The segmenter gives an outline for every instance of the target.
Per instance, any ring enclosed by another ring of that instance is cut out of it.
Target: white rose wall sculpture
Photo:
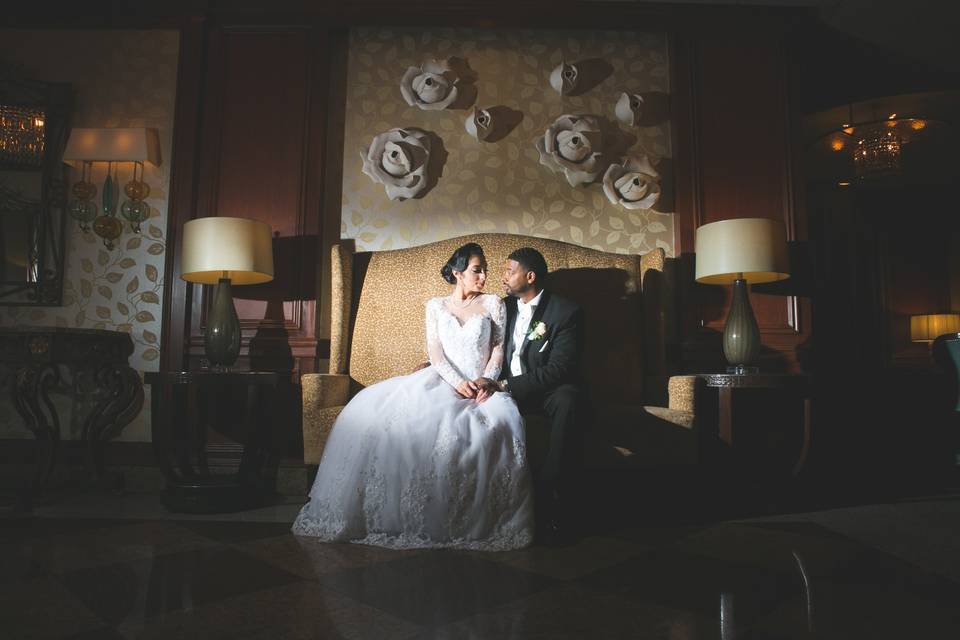
[[[362,147],[362,174],[381,187],[391,202],[416,201],[396,209],[369,197],[374,194],[345,174],[343,237],[356,237],[362,244],[384,248],[395,246],[386,234],[409,247],[414,238],[450,237],[448,233],[501,230],[554,237],[598,248],[636,250],[662,246],[671,251],[674,237],[666,213],[653,210],[662,200],[660,158],[670,157],[669,120],[653,114],[663,110],[646,99],[669,94],[666,51],[661,35],[599,34],[578,40],[559,33],[499,34],[470,29],[430,32],[370,28],[351,49],[351,97],[348,101],[348,126],[355,136],[353,145]],[[376,82],[388,78],[391,62],[405,69],[400,82],[401,100],[389,100],[397,89]],[[629,222],[615,215],[607,206],[631,211]],[[545,168],[557,178],[545,180]],[[534,144],[518,141],[516,132]]]
[[[570,64],[564,61],[560,64],[551,72],[550,79],[550,84],[558,94],[563,96],[568,95],[574,91],[577,87],[579,78],[579,68],[574,64]]]
[[[580,186],[592,183],[604,171],[604,136],[600,122],[597,116],[586,114],[582,115],[562,115],[549,127],[541,137],[535,140],[535,145],[540,155],[540,163],[557,173],[562,173],[566,178],[570,186]]]
[[[440,110],[448,108],[458,98],[458,76],[447,60],[439,60],[433,59],[425,62],[419,67],[409,67],[401,79],[400,87],[402,96],[409,106],[415,106],[424,110]]]
[[[375,136],[366,152],[361,153],[363,164],[362,171],[375,182],[383,185],[390,200],[415,198],[424,191],[427,186],[431,144],[428,132],[414,128],[395,128]]]
[[[653,166],[648,156],[644,155],[634,155],[626,158],[619,163],[612,164],[607,168],[603,180],[603,190],[610,203],[618,205],[628,210],[649,209],[655,205],[660,196],[659,174]]]
[[[643,113],[644,101],[643,97],[637,94],[630,94],[623,92],[615,106],[615,114],[619,122],[630,127],[638,126]]]
[[[484,141],[488,139],[493,132],[495,126],[492,114],[490,110],[474,109],[472,113],[467,118],[465,122],[465,129],[470,135],[479,140]]]

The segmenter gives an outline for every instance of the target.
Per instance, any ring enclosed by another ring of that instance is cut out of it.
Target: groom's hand
[[[495,381],[489,378],[481,377],[474,381],[474,383],[478,389],[476,399],[478,403],[482,402],[489,398],[496,392],[501,390],[499,384]]]

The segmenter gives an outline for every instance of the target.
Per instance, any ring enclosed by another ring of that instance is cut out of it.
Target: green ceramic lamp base
[[[220,278],[217,286],[207,322],[205,333],[205,352],[211,366],[218,368],[224,368],[232,366],[239,356],[241,335],[239,319],[234,306],[232,297],[231,282],[229,278]]]
[[[761,344],[759,327],[749,301],[748,285],[746,280],[741,278],[735,281],[733,287],[733,297],[723,333],[723,352],[732,370],[745,372],[756,372],[756,367],[748,367],[759,357]]]

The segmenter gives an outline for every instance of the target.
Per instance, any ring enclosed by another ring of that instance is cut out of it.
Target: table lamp
[[[923,314],[911,316],[910,325],[911,341],[916,342],[926,342],[932,344],[937,337],[946,334],[957,334],[960,330],[960,314],[954,313],[946,313],[942,314]]]
[[[271,229],[268,224],[252,219],[229,217],[206,217],[188,221],[183,228],[183,248],[180,277],[187,282],[217,285],[204,332],[205,355],[213,367],[227,368],[234,364],[239,354],[241,333],[239,319],[234,306],[231,288],[232,284],[258,284],[271,281],[274,273]]]
[[[697,228],[695,236],[696,268],[695,281],[706,284],[733,284],[733,297],[723,333],[723,351],[729,364],[728,373],[742,374],[757,372],[756,367],[748,366],[758,358],[761,344],[759,328],[750,304],[747,285],[777,281],[789,278],[786,236],[783,223],[765,218],[742,218],[725,220],[707,224]]]
[[[958,380],[960,380],[960,313],[947,313],[945,314],[923,314],[911,316],[910,329],[912,342],[928,342],[932,352],[935,340],[941,339],[958,373]],[[958,401],[955,407],[956,411],[960,412],[960,395],[958,395]]]

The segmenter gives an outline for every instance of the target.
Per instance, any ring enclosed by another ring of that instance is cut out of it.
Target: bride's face
[[[481,293],[485,285],[487,273],[487,265],[484,259],[479,256],[471,256],[466,269],[462,272],[454,272],[456,276],[464,294],[477,294]]]

